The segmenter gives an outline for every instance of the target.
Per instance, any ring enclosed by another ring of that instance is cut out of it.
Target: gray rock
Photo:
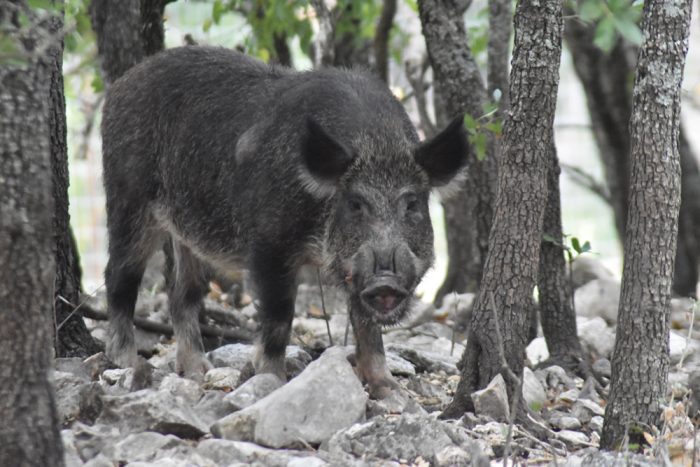
[[[335,434],[329,441],[326,447],[330,453],[345,452],[364,459],[403,459],[412,460],[419,456],[429,462],[436,463],[436,457],[439,453],[448,454],[444,452],[445,448],[452,446],[461,448],[470,447],[473,442],[466,434],[459,431],[456,425],[419,415],[404,414],[399,416],[383,416],[377,417],[365,423],[354,425]]]
[[[659,467],[667,465],[661,459],[650,458],[640,454],[636,454],[628,451],[624,452],[594,451],[583,457],[581,465],[588,467]]]
[[[457,365],[460,353],[454,352],[458,355],[452,356],[430,351],[418,350],[406,345],[393,343],[386,346],[387,353],[393,352],[414,365],[416,372],[431,372],[435,373],[442,371],[450,375],[454,374],[458,374]],[[432,342],[436,340],[431,338]]]
[[[61,424],[65,425],[75,420],[77,420],[87,423],[92,423],[99,415],[102,409],[102,396],[104,392],[99,384],[94,382],[90,382],[86,377],[81,377],[77,376],[72,373],[60,372],[53,372],[52,383],[55,389],[56,403]]]
[[[546,342],[544,337],[537,337],[530,342],[526,348],[526,354],[527,358],[532,365],[536,365],[547,360],[549,357],[549,353]]]
[[[684,361],[687,361],[687,357],[694,353],[700,346],[697,342],[692,340],[673,331],[670,331],[669,336],[669,348],[670,362],[672,365],[680,362],[681,358],[684,358]]]
[[[87,461],[84,465],[84,467],[114,467],[114,463],[106,456],[103,454],[99,454],[91,459]]]
[[[236,441],[217,439],[207,439],[199,443],[195,450],[196,454],[213,462],[217,465],[223,465],[228,466],[237,464],[262,466],[267,467],[296,465],[326,465],[325,461],[320,464],[308,451],[278,450],[269,449],[250,442]]]
[[[272,374],[260,374],[252,377],[232,392],[225,396],[225,401],[236,410],[240,410],[247,407],[264,398],[277,389],[285,384],[278,377]]]
[[[164,434],[173,434],[182,438],[198,438],[208,432],[208,427],[198,417],[184,399],[164,391],[154,391],[147,389],[120,396],[107,396],[103,397],[104,407],[99,422],[118,426],[122,434],[145,431],[153,431]]]
[[[65,467],[83,467],[83,462],[79,455],[74,443],[75,440],[73,432],[69,429],[61,430],[61,435],[64,452],[64,459]]]
[[[555,365],[553,365],[545,368],[536,370],[535,374],[545,388],[560,390],[566,390],[575,389],[576,385],[573,379],[569,377],[564,369]]]
[[[393,375],[398,376],[414,376],[416,372],[414,365],[410,362],[406,360],[398,355],[392,352],[386,352],[386,360],[387,366],[389,370]]]
[[[486,415],[497,421],[506,422],[509,418],[509,405],[505,381],[502,376],[498,373],[484,389],[471,393],[476,415]]]
[[[81,459],[86,462],[102,453],[110,454],[113,447],[121,438],[119,431],[116,427],[97,424],[90,426],[76,421],[71,427],[73,434],[74,444]]]
[[[557,433],[557,438],[565,442],[570,447],[574,448],[589,444],[589,438],[583,433],[577,431],[567,430],[562,430]]]
[[[575,389],[570,389],[559,394],[558,399],[559,401],[567,403],[573,403],[577,401],[579,397],[579,390]]]
[[[255,346],[246,344],[230,344],[218,348],[208,353],[207,356],[214,366],[218,368],[223,367],[231,368],[242,371],[252,359],[255,352]],[[310,363],[312,359],[310,355],[298,346],[287,346],[285,365],[286,363],[287,377],[290,379],[298,375]]]
[[[598,404],[594,402],[587,399],[580,399],[571,407],[571,414],[577,418],[583,423],[585,424],[590,422],[593,416],[604,416],[604,409]]]
[[[209,426],[218,420],[230,414],[236,410],[232,405],[227,402],[225,398],[228,394],[222,391],[213,390],[206,392],[194,407],[194,411],[202,422]]]
[[[442,307],[435,314],[442,316],[447,316],[453,321],[460,332],[466,332],[469,328],[469,322],[473,308],[475,297],[475,293],[464,293],[462,294],[447,294],[443,299]]]
[[[590,421],[588,425],[590,429],[599,434],[603,431],[602,430],[604,422],[604,418],[601,416],[593,416]]]
[[[577,430],[582,427],[582,423],[577,418],[565,413],[557,411],[554,411],[549,414],[549,422],[555,427],[561,430]]]
[[[571,277],[573,289],[576,289],[596,279],[610,280],[614,280],[615,278],[614,274],[598,259],[589,255],[580,255],[572,263]]]
[[[207,356],[214,366],[217,368],[223,367],[236,369],[241,371],[252,358],[255,350],[253,345],[236,343],[223,346],[213,350],[208,353]]]
[[[70,373],[86,381],[90,381],[90,377],[83,364],[83,360],[78,357],[69,357],[67,358],[58,358],[54,359],[54,365],[53,367],[56,372]]]
[[[224,418],[212,425],[212,432],[215,436],[232,440],[253,441],[259,444],[274,447],[294,445],[301,440],[309,444],[319,443],[327,439],[335,432],[364,418],[367,396],[347,359],[348,349],[334,347],[327,350],[319,359],[311,363],[303,373],[267,397],[248,407]]]
[[[408,413],[413,414],[420,414],[427,415],[427,412],[415,401],[410,397],[408,393],[400,389],[395,389],[386,398],[379,400],[368,400],[367,405],[366,414],[368,419],[379,415]]]
[[[539,411],[547,400],[546,392],[539,380],[529,368],[525,367],[524,370],[523,377],[522,396],[524,401],[531,410]]]
[[[200,400],[204,393],[199,384],[199,383],[189,379],[180,377],[176,373],[171,373],[163,378],[159,386],[159,391],[168,393],[174,396],[178,396],[185,400],[188,405],[192,405],[197,403]]]
[[[235,368],[221,367],[219,368],[214,368],[208,371],[207,372],[204,377],[204,387],[208,389],[226,390],[230,390],[237,387],[241,376],[242,371]]]
[[[118,368],[116,369],[109,369],[104,371],[101,376],[101,380],[105,389],[110,389],[106,386],[111,386],[120,393],[126,392],[130,389],[133,378],[134,368],[126,368],[124,369]]]
[[[614,279],[606,279],[605,278],[592,280],[574,291],[574,300],[576,312],[578,316],[590,318],[594,318],[598,317],[603,319],[609,324],[613,325],[616,323],[619,304],[620,288],[620,283]]]
[[[605,320],[599,317],[595,317],[589,320],[580,320],[577,325],[579,338],[584,351],[596,358],[609,358],[614,348],[615,340],[615,334],[609,327]]]
[[[116,365],[107,358],[104,352],[100,352],[85,359],[82,363],[83,369],[90,379],[94,381],[99,379],[99,376],[106,370],[116,368]]]
[[[131,434],[119,442],[114,447],[114,451],[111,457],[115,461],[121,463],[126,463],[138,461],[148,461],[154,459],[159,450],[171,448],[183,443],[179,438],[171,435],[166,436],[155,432],[148,432],[136,433]]]
[[[611,375],[611,362],[606,358],[600,358],[595,361],[592,366],[592,370],[596,373],[609,379]]]

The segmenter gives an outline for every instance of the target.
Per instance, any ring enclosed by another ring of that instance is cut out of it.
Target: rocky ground
[[[352,350],[352,332],[345,346],[347,318],[340,295],[329,289],[324,294],[334,346],[330,346],[318,289],[311,286],[300,286],[292,344],[287,351],[288,383],[269,375],[252,376],[250,361],[253,346],[239,343],[219,346],[216,339],[209,339],[209,358],[214,366],[199,383],[174,374],[174,342],[164,336],[138,330],[139,348],[151,357],[136,369],[116,369],[101,353],[86,359],[57,359],[54,380],[68,466],[220,466],[243,465],[276,466],[400,466],[503,465],[509,412],[503,380],[497,377],[488,388],[473,395],[477,412],[455,421],[438,420],[437,416],[451,399],[459,380],[457,363],[464,349],[463,335],[474,298],[468,294],[448,297],[440,310],[421,303],[407,322],[384,333],[388,362],[402,389],[383,401],[370,400],[347,359]],[[616,456],[597,451],[602,426],[620,283],[594,259],[578,259],[572,278],[576,289],[575,300],[580,338],[599,381],[570,377],[561,367],[536,368],[548,356],[542,336],[530,343],[523,387],[523,401],[546,423],[549,436],[544,441],[516,424],[510,446],[511,458],[524,465],[667,465],[671,462],[690,465],[694,450],[694,428],[687,414],[693,404],[688,388],[700,385],[698,348],[691,301],[679,299],[673,301],[671,344],[671,371],[662,431],[646,434],[650,446],[637,455],[637,445]],[[214,286],[206,305],[216,316],[252,333],[257,327],[255,307],[250,303],[240,309],[227,304],[233,300]],[[140,297],[136,316],[167,325],[167,296],[144,291]],[[87,320],[94,336],[104,338],[104,321]],[[92,308],[104,307],[98,300],[91,303]]]

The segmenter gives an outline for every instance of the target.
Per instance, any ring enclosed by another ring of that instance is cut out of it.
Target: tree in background
[[[52,75],[55,63],[57,37],[62,33],[50,11],[32,11],[24,1],[10,2],[0,2],[0,41],[3,45],[3,57],[0,63],[0,225],[0,292],[2,323],[0,330],[0,417],[4,422],[0,427],[0,465],[33,466],[63,466],[63,449],[51,384],[48,379],[51,362],[51,325],[55,264],[53,231],[52,160],[51,97]]]
[[[453,400],[443,413],[443,417],[460,417],[466,410],[473,410],[472,392],[485,386],[503,370],[501,350],[508,349],[504,356],[510,369],[517,375],[522,375],[527,333],[528,311],[537,277],[544,211],[547,199],[547,174],[553,155],[553,123],[559,77],[562,25],[561,3],[556,0],[537,1],[523,0],[517,4],[515,19],[515,41],[510,79],[510,110],[505,120],[498,178],[498,195],[481,286],[472,315],[471,326],[461,372],[461,378]],[[511,397],[515,397],[517,384],[505,375]],[[497,325],[504,341],[498,342],[496,330]]]
[[[680,158],[678,144],[680,121],[680,88],[688,45],[689,26],[691,14],[691,0],[678,0],[671,4],[664,0],[646,0],[644,7],[643,31],[644,39],[637,63],[630,124],[631,166],[629,181],[629,207],[627,215],[623,278],[615,346],[612,362],[611,392],[606,409],[601,445],[604,449],[615,449],[621,445],[627,435],[632,443],[643,443],[643,433],[659,422],[660,402],[665,395],[669,362],[669,317],[681,191]]]
[[[56,271],[54,291],[55,354],[59,357],[87,357],[100,351],[101,347],[88,331],[80,314],[75,311],[79,306],[82,289],[81,279],[82,275],[77,247],[70,224],[68,189],[69,183],[68,160],[66,133],[66,116],[63,73],[63,13],[56,12],[51,23],[51,32],[55,37],[55,47],[50,47],[50,66],[51,78],[49,122],[51,150],[51,164],[53,176],[53,198],[55,202],[53,229],[56,259],[55,263]]]
[[[629,125],[632,103],[632,82],[641,36],[636,24],[640,16],[640,5],[622,1],[612,1],[607,7],[599,0],[580,0],[577,4],[577,11],[567,7],[565,35],[566,42],[574,60],[574,67],[585,92],[593,132],[603,166],[608,194],[605,199],[611,205],[619,238],[624,239],[626,234],[627,210],[629,194],[630,140]],[[681,186],[681,205],[678,234],[678,245],[675,264],[673,292],[682,296],[695,296],[700,264],[700,170],[696,159],[681,127],[679,145],[682,171]]]

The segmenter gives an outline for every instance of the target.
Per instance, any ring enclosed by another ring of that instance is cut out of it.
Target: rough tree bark
[[[98,50],[104,82],[108,85],[124,74],[130,68],[141,61],[147,56],[158,52],[164,48],[163,15],[164,7],[170,0],[121,0],[117,2],[106,0],[92,0],[89,9],[92,25],[97,37]]]
[[[587,25],[579,20],[572,9],[568,9],[565,32],[566,42],[574,60],[574,67],[585,92],[593,132],[603,165],[606,184],[609,192],[617,231],[620,239],[624,239],[628,203],[630,138],[628,131],[632,98],[630,82],[635,69],[637,49],[620,38],[609,53],[605,53],[594,44],[595,25]],[[678,245],[675,267],[673,292],[682,296],[695,296],[700,264],[700,197],[692,195],[700,189],[698,164],[681,128],[680,135],[680,151],[682,170],[682,195]]]
[[[571,285],[567,273],[566,263],[562,246],[563,239],[562,228],[559,178],[561,172],[556,153],[556,148],[552,140],[547,173],[548,193],[543,222],[543,233],[557,243],[544,239],[541,245],[538,278],[540,320],[550,356],[541,366],[558,365],[572,372],[582,375],[587,375],[587,363],[582,359],[583,353],[577,333],[575,310],[573,306]]]
[[[475,291],[481,278],[481,266],[488,250],[488,237],[491,226],[496,189],[497,165],[496,148],[491,137],[484,161],[472,161],[467,182],[457,193],[443,202],[448,245],[448,267],[446,279],[436,296],[436,303],[440,303],[445,295],[450,292]],[[420,18],[431,64],[434,74],[435,87],[445,108],[445,112],[449,118],[466,112],[476,118],[483,114],[483,106],[487,101],[487,93],[477,65],[471,54],[458,3],[450,1],[424,0],[418,2]]]
[[[24,2],[7,2],[0,2],[0,22],[5,29],[5,37],[12,39],[22,57],[23,64],[0,63],[0,265],[0,381],[0,465],[32,466],[63,465],[63,452],[52,388],[48,378],[51,361],[51,325],[54,277],[54,258],[52,233],[53,201],[51,190],[51,164],[49,118],[51,59],[45,48],[56,39],[47,26],[48,21],[38,22]],[[30,26],[20,26],[19,11],[29,18]]]
[[[68,163],[66,140],[66,117],[62,66],[63,50],[63,41],[59,40],[56,47],[52,47],[50,68],[51,76],[49,125],[51,148],[51,165],[53,177],[53,194],[55,205],[53,224],[53,232],[55,248],[56,268],[54,295],[55,349],[56,357],[86,357],[100,351],[101,347],[88,331],[80,314],[74,311],[80,300],[82,275],[77,248],[70,224],[68,189],[69,182]],[[63,17],[55,16],[52,21],[51,32],[56,35],[63,27]]]
[[[632,443],[644,443],[643,432],[659,422],[660,402],[665,394],[669,360],[669,314],[680,202],[680,157],[678,147],[680,120],[680,88],[687,49],[692,0],[647,0],[644,5],[643,27],[644,39],[638,59],[630,124],[631,143],[630,200],[626,227],[625,260],[615,345],[612,362],[611,390],[607,405],[601,443],[603,449],[616,449],[628,434]]]
[[[459,417],[467,410],[473,410],[472,392],[487,385],[502,369],[495,327],[500,328],[509,368],[517,375],[522,375],[525,350],[529,306],[537,278],[544,209],[547,199],[547,169],[551,166],[554,112],[558,87],[562,24],[561,3],[557,0],[521,0],[516,8],[515,21],[515,42],[510,79],[510,109],[505,121],[499,172],[499,190],[481,287],[472,315],[460,381],[454,399],[442,414],[443,419]],[[515,388],[514,382],[504,374],[511,398]],[[497,323],[490,305],[492,295],[496,304]]]
[[[397,8],[396,0],[384,0],[382,11],[376,29],[374,44],[375,66],[379,76],[384,82],[389,83],[389,44],[390,34]]]

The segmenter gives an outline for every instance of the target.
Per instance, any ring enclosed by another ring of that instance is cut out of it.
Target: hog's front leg
[[[356,363],[356,371],[361,380],[368,384],[370,396],[375,399],[382,399],[386,397],[395,389],[399,387],[398,383],[393,377],[387,367],[380,325],[357,311],[360,304],[355,304],[350,300],[350,317],[353,327],[356,345],[355,359]]]
[[[287,265],[291,262],[284,253],[268,248],[259,247],[253,256],[251,264],[251,274],[258,298],[258,310],[261,326],[261,333],[253,361],[256,374],[271,373],[279,377],[282,381],[286,381],[285,356],[286,347],[289,343],[296,295],[295,272]]]

